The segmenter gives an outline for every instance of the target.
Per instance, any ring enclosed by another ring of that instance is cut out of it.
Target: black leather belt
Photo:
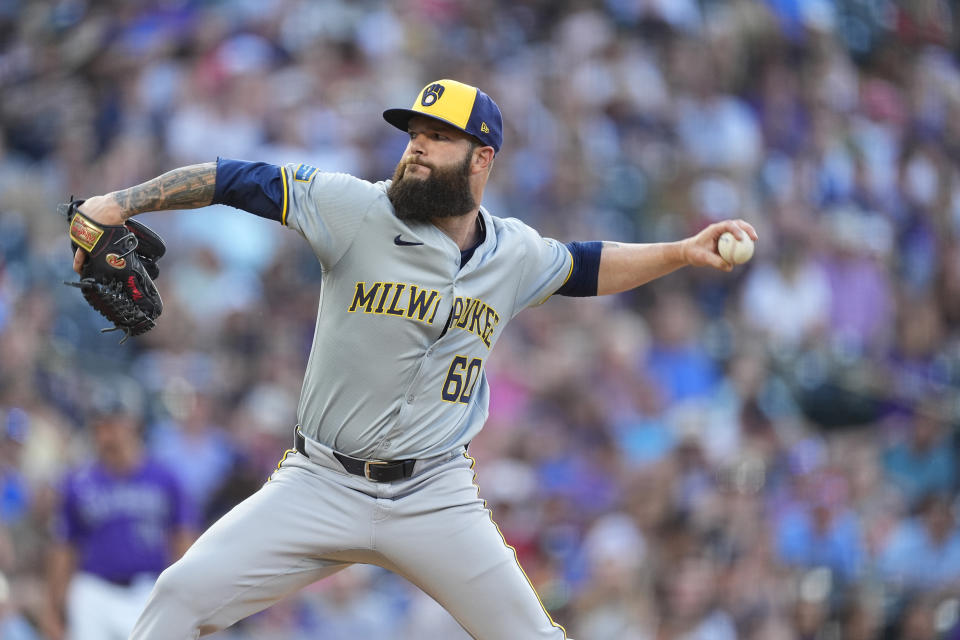
[[[390,482],[411,477],[417,459],[410,459],[395,461],[369,461],[355,458],[333,451],[334,455],[348,473],[366,478],[375,482]],[[298,452],[309,459],[305,446],[305,438],[298,429],[295,433],[295,447]]]

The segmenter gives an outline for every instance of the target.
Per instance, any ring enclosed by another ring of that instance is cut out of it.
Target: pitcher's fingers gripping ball
[[[95,222],[78,210],[84,200],[72,200],[59,206],[57,211],[68,219],[72,250],[82,249],[87,255],[78,282],[64,283],[80,289],[86,301],[114,325],[102,331],[123,331],[125,335],[121,342],[152,329],[162,311],[162,300],[151,276],[156,277],[159,273],[156,262],[165,252],[165,245],[158,235],[140,223],[129,221],[124,225],[106,225]]]
[[[744,232],[742,232],[742,237],[738,238],[732,233],[728,231],[723,233],[718,240],[718,253],[726,262],[732,265],[744,264],[752,258],[754,251],[754,241]]]

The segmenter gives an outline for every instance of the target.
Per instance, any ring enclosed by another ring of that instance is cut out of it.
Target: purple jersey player
[[[66,636],[71,640],[126,640],[158,574],[185,551],[191,540],[189,532],[194,524],[187,500],[172,474],[164,467],[144,454],[138,430],[138,418],[126,412],[117,411],[97,416],[91,424],[97,457],[94,461],[67,474],[64,479],[55,535],[59,542],[52,554],[50,570],[51,594],[56,610],[66,612]]]

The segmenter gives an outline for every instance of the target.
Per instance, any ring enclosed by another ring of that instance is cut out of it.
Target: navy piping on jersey
[[[565,283],[556,291],[557,295],[572,297],[597,296],[599,269],[603,244],[602,242],[571,242],[566,245],[572,256],[573,262],[571,274]]]
[[[461,251],[460,268],[462,269],[472,257],[476,250],[484,241],[486,237],[486,230],[482,215],[478,214],[477,218],[479,230],[477,242],[471,247]]]

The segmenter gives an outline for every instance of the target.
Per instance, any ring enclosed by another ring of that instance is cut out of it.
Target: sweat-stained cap
[[[404,131],[408,130],[409,119],[416,115],[424,115],[449,124],[479,139],[482,144],[493,147],[498,153],[502,143],[502,116],[499,108],[489,96],[477,88],[454,80],[443,79],[431,83],[425,86],[410,109],[395,108],[384,111],[383,116],[388,123]]]

